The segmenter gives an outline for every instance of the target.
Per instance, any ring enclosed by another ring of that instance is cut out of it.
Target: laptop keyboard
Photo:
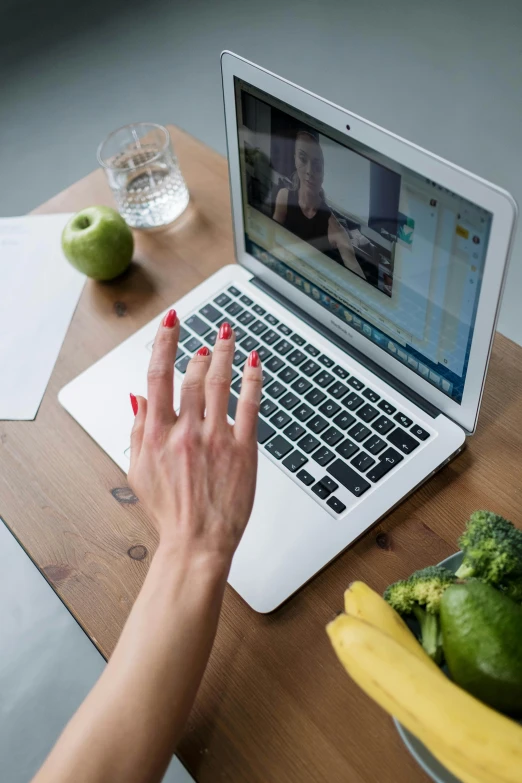
[[[347,507],[348,498],[359,498],[430,437],[429,433],[345,368],[233,285],[181,322],[179,345],[175,366],[184,375],[191,357],[203,345],[214,346],[220,325],[226,320],[235,331],[236,341],[228,414],[234,420],[241,386],[243,365],[250,351],[257,350],[263,363],[263,389],[257,435],[259,446],[298,483],[309,488],[317,500],[328,507],[333,514],[341,514]]]

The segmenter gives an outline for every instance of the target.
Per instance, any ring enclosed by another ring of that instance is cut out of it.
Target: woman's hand
[[[130,485],[152,518],[159,532],[161,546],[222,558],[228,566],[251,514],[255,490],[257,463],[257,423],[262,385],[262,373],[258,354],[253,350],[245,365],[242,385],[234,426],[227,422],[227,413],[235,338],[229,324],[221,325],[212,356],[206,347],[201,348],[189,363],[182,387],[179,416],[173,410],[174,366],[179,334],[179,322],[171,309],[160,326],[154,344],[148,375],[148,399],[130,396],[136,416],[131,438],[131,459],[128,477]]]

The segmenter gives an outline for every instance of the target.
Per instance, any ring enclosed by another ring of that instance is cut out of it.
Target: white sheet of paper
[[[84,284],[86,278],[67,262],[61,249],[61,233],[71,214],[53,214],[0,219],[0,420],[30,420],[35,418]]]

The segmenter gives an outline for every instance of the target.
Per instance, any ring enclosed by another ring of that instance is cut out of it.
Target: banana
[[[362,619],[386,633],[407,649],[429,665],[442,676],[445,676],[438,667],[426,653],[406,624],[395,610],[377,593],[364,583],[360,581],[354,581],[345,592],[344,597],[345,612],[350,615]]]
[[[520,783],[522,776],[522,727],[483,704],[434,670],[422,660],[385,633],[364,621],[347,615],[341,615],[327,626],[327,633],[341,662],[354,681],[388,712],[393,715],[428,747],[441,762],[454,770],[459,777],[468,783]]]

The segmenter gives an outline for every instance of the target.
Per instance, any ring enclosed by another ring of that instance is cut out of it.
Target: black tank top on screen
[[[298,190],[288,190],[287,208],[285,221],[283,222],[284,227],[297,236],[308,242],[322,252],[331,251],[331,246],[328,240],[328,225],[331,212],[324,200],[322,200],[321,204],[313,218],[307,218],[302,211],[298,203]]]

